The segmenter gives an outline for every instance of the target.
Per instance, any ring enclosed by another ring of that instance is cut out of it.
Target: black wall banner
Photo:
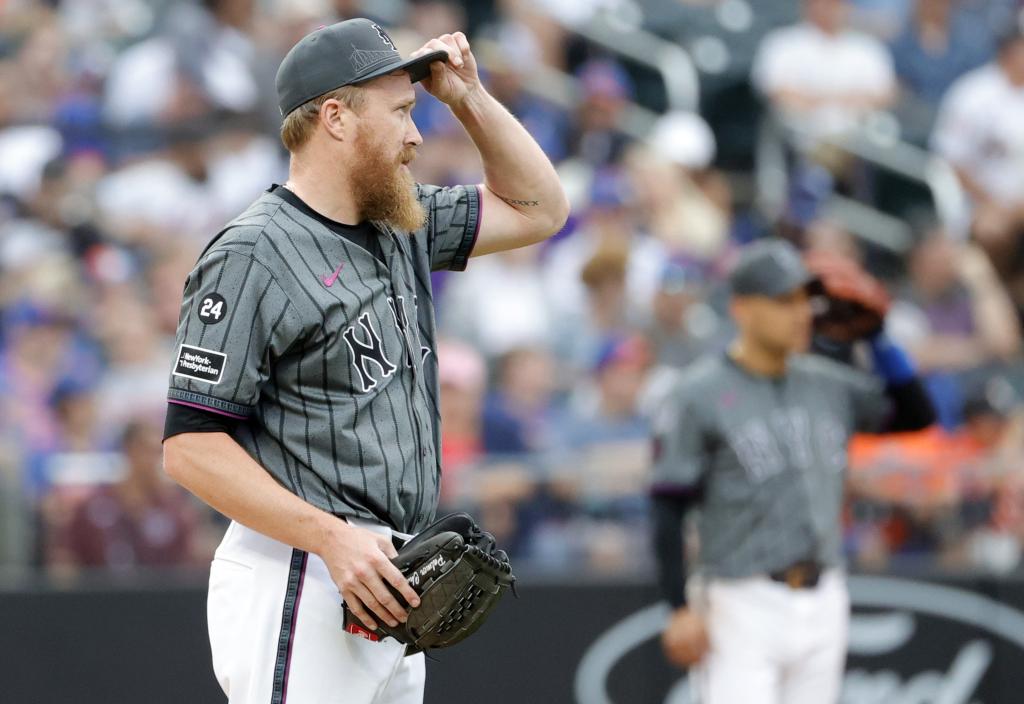
[[[594,582],[558,583],[524,580],[520,599],[505,599],[488,623],[472,639],[436,655],[428,665],[427,704],[682,704],[693,701],[685,675],[665,664],[656,639],[667,612],[648,583]],[[211,675],[206,634],[204,589],[200,585],[141,589],[107,588],[72,591],[0,589],[0,701],[18,704],[81,703],[202,704],[225,701]],[[1024,580],[908,578],[854,575],[850,580],[854,610],[850,633],[850,655],[842,704],[1010,704],[1024,701]]]
[[[842,704],[997,704],[1024,701],[1024,631],[1024,613],[1021,609],[1024,586],[1019,582],[982,582],[950,584],[886,577],[854,576],[849,580],[853,607],[849,637],[849,655],[842,696]],[[614,624],[589,645],[575,674],[573,700],[581,704],[622,704],[635,701],[670,704],[697,703],[685,677],[679,676],[665,689],[652,644],[656,642],[668,612],[664,604],[649,604]],[[658,680],[658,691],[632,699],[631,684]]]

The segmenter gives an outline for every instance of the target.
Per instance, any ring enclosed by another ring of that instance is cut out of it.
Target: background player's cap
[[[355,18],[323,27],[303,37],[286,55],[277,71],[276,82],[280,112],[283,116],[312,99],[343,86],[361,83],[400,70],[407,71],[414,83],[428,76],[431,62],[448,60],[447,52],[439,50],[411,59],[403,59],[389,36],[381,26],[367,19]]]
[[[770,238],[750,244],[742,250],[738,261],[730,275],[730,286],[734,296],[757,295],[775,297],[783,295],[810,284],[816,278],[807,269],[798,250],[786,240]]]

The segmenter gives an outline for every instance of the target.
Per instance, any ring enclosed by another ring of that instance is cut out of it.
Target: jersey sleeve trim
[[[164,441],[177,435],[189,433],[210,433],[219,432],[231,435],[241,421],[197,405],[185,405],[180,402],[168,402],[164,428]]]
[[[466,188],[467,206],[467,226],[464,231],[462,239],[449,267],[450,271],[464,271],[477,241],[482,220],[482,197],[479,184],[470,189]],[[468,226],[472,222],[472,227]]]
[[[232,418],[242,420],[246,419],[252,414],[252,408],[195,392],[177,388],[169,388],[167,402],[220,414]]]

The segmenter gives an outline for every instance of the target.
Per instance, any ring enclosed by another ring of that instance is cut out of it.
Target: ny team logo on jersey
[[[387,297],[387,303],[392,313],[397,327],[403,335],[407,334],[408,330],[409,319],[405,307],[405,296],[396,296],[395,298]],[[410,368],[413,364],[412,351],[412,346],[406,345],[406,366]],[[421,354],[421,362],[425,360],[430,351],[430,347],[421,346],[420,350]],[[414,295],[413,302],[414,311],[416,309],[416,298]]]
[[[845,451],[846,435],[841,424],[827,413],[812,417],[803,407],[787,407],[780,409],[768,419],[757,417],[750,419],[728,432],[729,443],[741,464],[753,480],[759,483],[782,472],[788,467],[807,472],[818,466],[818,460],[826,462],[824,468],[840,471],[845,467]]]
[[[352,354],[352,363],[360,378],[363,393],[374,390],[381,381],[374,374],[375,370],[385,379],[391,376],[398,368],[385,355],[381,338],[373,327],[369,313],[363,313],[357,321],[363,332],[362,337],[368,341],[358,340],[355,325],[349,326],[342,334]],[[386,297],[387,304],[391,311],[396,327],[404,341],[403,347],[406,368],[411,368],[414,363],[412,351],[413,347],[413,338],[409,333],[409,316],[406,311],[404,296]],[[420,346],[421,363],[431,351],[429,347]],[[415,296],[413,302],[415,310]]]
[[[381,339],[373,327],[368,313],[363,313],[358,320],[358,324],[362,329],[367,342],[357,339],[354,325],[344,330],[343,337],[351,352],[353,365],[359,375],[363,393],[371,391],[380,383],[373,373],[373,367],[382,374],[382,378],[389,378],[398,368],[385,357]]]

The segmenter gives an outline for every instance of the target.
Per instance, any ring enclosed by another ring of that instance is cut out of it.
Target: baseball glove
[[[804,258],[808,269],[817,278],[809,287],[810,294],[815,297],[814,332],[836,342],[848,343],[872,337],[882,330],[884,319],[890,305],[890,299],[883,285],[848,257],[825,251],[812,251]]]
[[[394,588],[387,585],[409,614],[407,621],[392,627],[382,623],[376,631],[367,630],[379,637],[390,636],[406,645],[406,655],[456,644],[474,633],[483,623],[508,589],[514,589],[515,580],[508,557],[504,551],[497,549],[494,537],[479,528],[473,519],[465,513],[454,513],[437,520],[404,545],[392,561],[401,571],[420,598],[420,606],[412,609]],[[355,616],[346,610],[346,618],[355,621]]]

